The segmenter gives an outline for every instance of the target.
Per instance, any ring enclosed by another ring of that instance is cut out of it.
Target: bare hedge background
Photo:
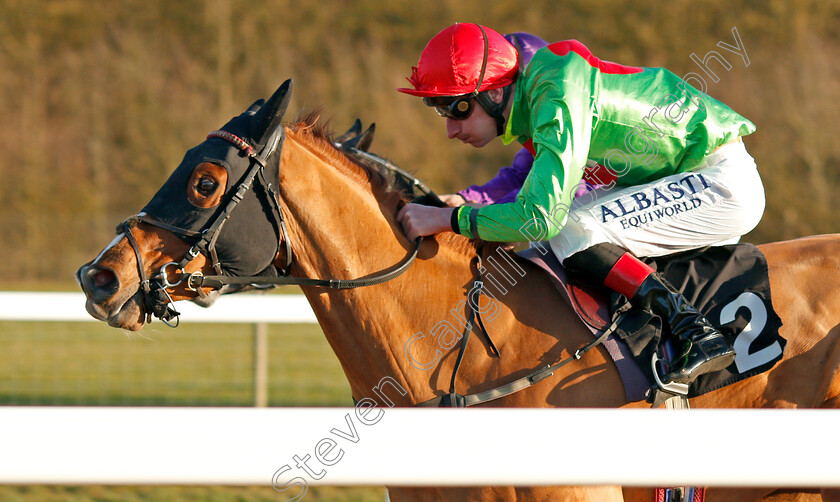
[[[428,38],[453,22],[481,22],[502,32],[528,31],[551,41],[572,38],[582,41],[603,59],[639,66],[666,66],[679,75],[698,70],[689,55],[717,50],[726,56],[733,69],[718,67],[719,83],[709,85],[709,93],[756,122],[759,131],[746,140],[765,180],[769,203],[762,224],[747,238],[756,243],[840,230],[834,195],[840,183],[840,141],[836,140],[840,85],[840,3],[817,0],[674,0],[667,2],[607,0],[454,1],[360,1],[128,0],[0,0],[0,253],[0,288],[73,288],[72,272],[111,240],[116,222],[138,211],[190,147],[259,97],[266,97],[287,77],[296,81],[290,117],[319,107],[338,133],[357,118],[378,124],[374,150],[417,174],[440,193],[489,178],[516,150],[497,145],[479,150],[445,139],[444,123],[416,99],[397,93]],[[749,67],[736,55],[715,47],[719,40],[733,45],[732,28],[736,26],[750,59]]]

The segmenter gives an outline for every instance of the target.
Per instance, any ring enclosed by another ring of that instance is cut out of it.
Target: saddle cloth
[[[778,333],[782,323],[772,306],[766,259],[753,244],[743,244],[714,247],[643,260],[658,271],[717,327],[736,350],[735,362],[723,371],[701,375],[689,387],[688,397],[695,397],[758,374],[771,368],[781,359],[786,342]],[[615,363],[623,380],[628,401],[646,400],[657,406],[666,395],[658,391],[653,374],[652,363],[662,332],[662,322],[658,317],[644,310],[631,308],[624,297],[607,289],[582,282],[576,277],[571,280],[553,253],[546,248],[532,247],[518,254],[547,272],[560,292],[596,337],[620,314],[624,314],[615,333],[603,343]]]

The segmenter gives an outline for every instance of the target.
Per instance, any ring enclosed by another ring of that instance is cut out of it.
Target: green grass
[[[137,334],[131,334],[97,323],[0,322],[0,405],[251,406],[254,401],[253,378],[253,326],[237,324],[185,324],[174,330],[156,322]],[[335,357],[317,325],[270,325],[268,330],[269,384],[269,405],[274,406],[352,406],[349,387]]]
[[[0,322],[0,405],[207,406],[251,406],[254,401],[253,376],[253,326],[236,324],[185,324],[173,330],[156,321],[138,334],[127,333],[99,323],[21,322]],[[352,406],[350,390],[336,358],[317,325],[268,325],[269,406]],[[267,487],[149,486],[0,486],[0,502],[137,502],[141,501],[282,502],[290,496]],[[303,501],[368,502],[384,500],[384,489],[363,487],[310,487]]]
[[[4,502],[284,502],[291,496],[268,487],[187,486],[166,487],[158,486],[0,486],[0,499]],[[384,502],[384,488],[360,487],[310,487],[302,501],[307,502]]]

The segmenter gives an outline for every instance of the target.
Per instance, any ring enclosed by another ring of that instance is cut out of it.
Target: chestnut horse
[[[394,217],[407,199],[387,178],[340,152],[311,116],[286,127],[281,121],[291,91],[288,81],[265,104],[257,103],[189,153],[156,198],[166,195],[174,200],[147,206],[148,212],[119,227],[117,238],[77,273],[91,315],[116,327],[139,331],[154,310],[167,317],[160,303],[188,299],[209,303],[218,292],[201,286],[201,275],[271,275],[264,265],[296,278],[356,279],[376,276],[406,262],[416,244],[408,241]],[[476,336],[467,344],[456,383],[458,393],[469,394],[496,388],[573,353],[593,338],[538,267],[497,246],[445,233],[421,242],[417,258],[402,274],[376,285],[343,290],[317,285],[301,285],[357,399],[369,397],[385,376],[391,378],[387,396],[398,406],[410,406],[447,394],[458,351],[459,323],[467,293],[476,281],[477,257],[494,255],[508,261],[515,284],[478,302],[486,328],[502,355],[495,358],[489,340]],[[770,371],[691,400],[692,407],[836,408],[840,405],[839,290],[832,279],[840,268],[840,236],[821,236],[761,246],[769,264],[775,306],[784,323],[781,333],[788,341],[784,358]],[[600,346],[535,385],[492,402],[488,406],[523,407],[646,407],[645,402],[627,402],[618,372],[604,349]],[[392,501],[603,501],[651,500],[652,491],[606,487],[539,487],[389,488]],[[194,245],[202,234],[185,232],[182,227],[204,218],[208,227],[215,221],[200,211],[221,214],[224,208],[232,208],[212,244]],[[708,490],[708,501],[784,499],[768,490]],[[248,177],[243,171],[264,162],[239,207],[229,203],[239,181]],[[261,203],[260,223],[253,216],[235,219],[238,210],[246,215]],[[271,245],[242,231],[267,232]],[[199,211],[184,221],[173,207]],[[226,260],[234,260],[238,269],[226,268]],[[840,500],[826,490],[824,500]]]

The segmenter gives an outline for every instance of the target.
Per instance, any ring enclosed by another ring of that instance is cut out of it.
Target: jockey
[[[734,351],[715,327],[674,288],[637,257],[651,257],[708,246],[734,243],[758,224],[765,207],[764,191],[754,160],[747,152],[740,137],[753,133],[756,127],[748,120],[664,68],[631,67],[600,60],[576,40],[560,41],[538,51],[522,73],[516,47],[494,30],[476,24],[460,23],[446,28],[430,40],[408,80],[413,87],[398,90],[419,97],[445,118],[448,136],[480,148],[500,135],[506,145],[516,139],[534,154],[533,165],[514,201],[476,208],[468,205],[444,208],[407,204],[397,216],[410,239],[449,230],[485,242],[546,241],[563,265],[572,272],[587,275],[628,298],[632,305],[649,310],[665,320],[676,355],[662,380],[688,384],[701,374],[722,369],[734,362]],[[574,198],[587,165],[595,168],[587,173],[587,181],[597,180],[598,187]]]
[[[534,159],[532,153],[526,148],[522,148],[516,153],[510,166],[503,167],[493,178],[483,185],[473,185],[454,194],[440,195],[441,199],[451,206],[459,206],[469,202],[473,205],[513,202],[530,170]],[[532,34],[520,32],[503,35],[505,39],[515,46],[519,54],[519,70],[521,73],[528,64],[537,50],[548,45],[546,41]]]

